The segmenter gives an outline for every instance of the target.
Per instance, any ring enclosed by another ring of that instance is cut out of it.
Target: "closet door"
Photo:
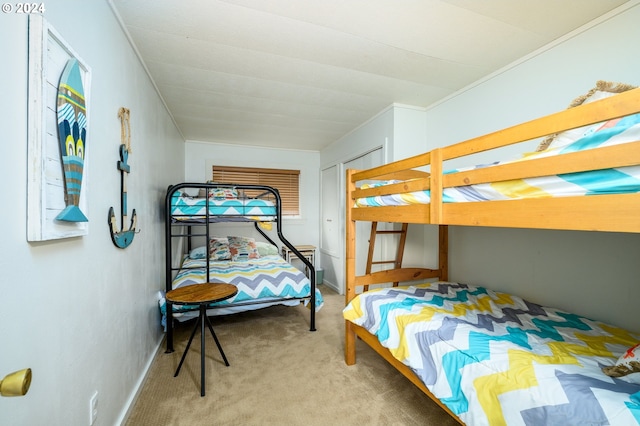
[[[345,217],[341,214],[339,187],[340,189],[339,165],[335,165],[322,170],[321,175],[321,221],[320,250],[321,264],[324,271],[324,283],[340,292],[340,286],[338,278],[340,255],[342,243],[340,239],[341,217]]]
[[[344,294],[345,234],[345,194],[346,190],[345,173],[347,168],[363,169],[374,167],[383,163],[382,147],[341,164],[328,167],[322,170],[321,177],[321,203],[322,207],[321,220],[321,245],[320,250],[321,264],[324,271],[324,284],[333,288],[341,294]],[[366,262],[366,251],[368,247],[369,224],[358,223],[358,239],[356,243],[358,247],[364,247],[364,257],[358,255],[356,262],[356,269],[363,274]]]
[[[332,166],[322,171],[322,216],[321,214],[322,223],[321,248],[331,255],[339,255],[340,245],[340,216],[339,183],[338,166]]]

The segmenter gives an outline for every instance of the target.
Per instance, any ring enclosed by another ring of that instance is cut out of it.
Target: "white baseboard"
[[[155,351],[153,351],[152,355],[147,362],[143,371],[135,385],[118,418],[115,424],[122,426],[124,425],[140,393],[145,382],[151,366],[162,348],[165,336],[164,332],[157,344]]]
[[[342,294],[340,290],[338,285],[329,281],[328,281],[325,279],[322,284],[322,285],[330,288],[339,294]]]

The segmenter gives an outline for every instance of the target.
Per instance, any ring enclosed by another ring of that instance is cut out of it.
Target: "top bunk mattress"
[[[635,193],[640,192],[640,165],[539,177],[453,187],[443,188],[443,203],[452,203],[524,199],[531,198],[583,196],[589,195]],[[575,130],[580,132],[579,136],[569,141],[560,137],[556,137],[556,142],[543,151],[523,154],[520,158],[461,169],[445,171],[446,174],[548,157],[626,143],[640,141],[640,114],[631,115]],[[398,206],[416,204],[428,204],[430,200],[430,190],[425,190],[360,198],[356,199],[356,207]],[[364,184],[361,188],[370,188],[399,182],[399,180]]]
[[[207,217],[207,208],[210,222],[249,221],[255,221],[268,222],[275,221],[277,213],[275,204],[270,200],[257,198],[209,197],[198,197],[190,196],[186,193],[176,191],[171,198],[171,217],[174,222],[189,221],[204,221]]]

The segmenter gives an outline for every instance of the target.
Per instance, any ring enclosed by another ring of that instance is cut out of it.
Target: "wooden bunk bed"
[[[455,225],[640,233],[640,227],[640,172],[640,125],[634,124],[640,121],[640,89],[633,89],[604,99],[586,103],[560,112],[483,136],[371,169],[347,171],[346,256],[345,360],[348,365],[356,363],[356,336],[370,346],[461,424],[509,424],[515,414],[497,401],[506,395],[485,397],[484,391],[471,395],[456,387],[451,378],[439,377],[426,364],[437,363],[440,368],[458,369],[439,365],[450,354],[422,353],[424,368],[412,366],[405,354],[421,346],[405,341],[405,332],[377,322],[376,316],[390,317],[398,305],[410,306],[389,320],[404,324],[413,322],[410,311],[418,306],[433,321],[443,313],[442,302],[461,296],[473,298],[476,304],[488,303],[500,305],[505,297],[516,296],[499,294],[486,289],[448,283],[448,226]],[[357,221],[439,225],[438,268],[408,268],[397,265],[392,269],[356,275],[356,225]],[[502,191],[508,183],[536,182],[549,176],[575,177],[585,173],[598,173],[622,170],[629,173],[622,188],[592,189],[554,196],[516,196],[492,198],[482,191],[488,186],[498,186]],[[507,161],[490,166],[446,171],[444,161],[552,135],[550,146],[516,161]],[[639,336],[580,318],[606,335],[607,344],[602,344],[599,362],[620,364],[618,356],[640,340]],[[630,128],[619,132],[628,136],[626,140],[600,144],[601,140],[582,143],[583,138],[604,128],[613,128],[628,119],[633,119]],[[640,385],[627,385],[623,378],[610,377],[611,382],[632,396],[625,421],[640,422],[640,405],[634,406],[634,391],[640,391]],[[370,285],[384,286],[398,282],[412,282],[416,280],[432,282],[405,287],[367,290]],[[535,424],[548,415],[531,408],[529,422],[519,417],[518,424]],[[446,317],[439,322],[475,322],[483,308],[465,306],[465,310],[475,310],[473,320]],[[388,296],[391,304],[383,314],[365,311],[371,306],[380,304]],[[480,414],[468,412],[465,404],[473,406],[473,399],[486,410]],[[570,315],[535,305],[547,317]],[[575,419],[553,424],[589,423],[573,411]],[[418,291],[437,306],[423,306],[420,298],[414,296]],[[562,136],[576,133],[582,135],[574,141],[562,140]],[[465,362],[458,361],[460,372],[469,367]],[[472,194],[470,199],[460,199],[460,193]],[[519,299],[522,306],[535,306]],[[476,356],[460,350],[464,357]],[[554,147],[556,137],[563,142]],[[516,353],[520,346],[508,348]],[[522,333],[537,333],[526,328]],[[444,389],[445,397],[436,394]],[[532,405],[546,403],[533,400]],[[583,143],[581,149],[571,147]]]
[[[234,297],[211,305],[207,309],[207,315],[223,315],[281,304],[293,306],[304,303],[310,307],[310,331],[315,331],[315,312],[323,303],[322,296],[316,287],[315,266],[294,247],[284,235],[282,225],[281,198],[276,188],[260,185],[232,185],[212,183],[180,183],[169,187],[165,198],[166,274],[166,292],[182,286],[207,282],[223,282],[236,285],[238,292]],[[175,320],[182,321],[197,317],[198,306],[173,305],[162,297],[160,305],[167,334],[166,352],[173,352],[173,329]],[[228,236],[225,231],[212,229],[212,223],[251,223],[266,242],[256,242],[254,238],[239,236]],[[276,242],[267,234],[274,226],[280,242],[298,256],[309,272],[308,276],[281,258]]]

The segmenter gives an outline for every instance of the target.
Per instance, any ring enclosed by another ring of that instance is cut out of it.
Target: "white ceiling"
[[[271,147],[319,150],[338,139],[393,103],[425,107],[527,55],[626,2],[622,0],[173,0],[111,0],[168,108],[185,139]]]

